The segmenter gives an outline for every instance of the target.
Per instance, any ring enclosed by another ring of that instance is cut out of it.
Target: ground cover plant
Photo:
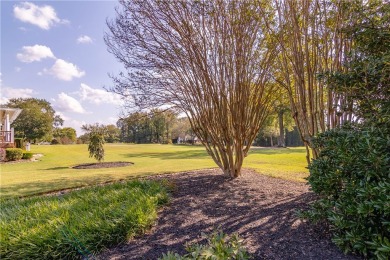
[[[168,201],[167,190],[161,183],[150,181],[133,181],[125,183],[121,183],[84,189],[58,196],[44,196],[33,198],[10,200],[2,201],[2,209],[0,215],[0,259],[83,259],[92,255],[107,247],[123,242],[135,235],[149,228],[156,218],[158,206]]]
[[[6,198],[34,195],[53,191],[97,184],[157,174],[196,170],[216,167],[202,146],[182,145],[170,145],[148,144],[143,145],[123,144],[105,144],[105,162],[116,162],[120,161],[135,163],[129,167],[94,169],[72,169],[73,166],[86,163],[96,163],[94,159],[88,157],[87,145],[83,145],[57,145],[53,146],[45,145],[33,145],[30,151],[36,154],[44,154],[37,162],[25,162],[13,164],[2,164],[0,176],[1,197]],[[293,148],[283,149],[262,148],[258,149],[251,149],[243,167],[256,169],[257,172],[270,176],[303,182],[308,173],[304,148]]]
[[[249,255],[246,250],[244,246],[243,241],[237,234],[233,234],[229,239],[222,231],[215,231],[207,237],[207,245],[197,244],[188,245],[186,249],[188,253],[182,256],[178,253],[168,252],[166,255],[165,252],[160,260],[202,260],[223,259],[230,260],[228,259],[243,260],[250,259]],[[204,233],[203,236],[207,236]]]

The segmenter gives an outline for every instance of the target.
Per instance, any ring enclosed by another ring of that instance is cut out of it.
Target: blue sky
[[[115,1],[7,1],[1,0],[1,90],[0,103],[6,103],[8,98],[29,97],[44,99],[50,102],[55,110],[65,120],[64,125],[75,128],[78,135],[82,134],[80,128],[82,124],[99,122],[104,124],[115,123],[121,110],[121,99],[113,93],[106,92],[103,87],[112,87],[112,82],[107,73],[118,74],[122,67],[108,51],[103,39],[104,34],[107,30],[106,19],[111,19],[115,17],[115,7],[119,4]]]

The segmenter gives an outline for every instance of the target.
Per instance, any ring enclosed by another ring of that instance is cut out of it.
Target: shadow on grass
[[[153,175],[153,172],[143,172],[135,175],[120,179],[116,179],[111,175],[99,175],[98,177],[88,178],[81,178],[78,180],[65,178],[61,178],[55,179],[51,181],[40,181],[24,183],[13,185],[7,185],[1,187],[1,199],[7,199],[29,197],[37,196],[41,195],[54,193],[66,190],[69,190],[77,188],[93,186],[96,185],[109,183],[135,179],[140,178],[147,176]]]
[[[149,152],[143,152],[135,154],[131,153],[123,154],[121,155],[127,158],[143,158],[147,157],[167,160],[190,159],[207,159],[211,158],[205,150],[188,150],[190,151],[164,152],[159,153]],[[288,148],[253,148],[249,150],[249,154],[263,154],[267,155],[288,154],[305,154],[306,152],[305,148],[296,148],[292,149]]]
[[[150,152],[146,152],[134,154],[130,153],[121,155],[127,158],[145,158],[145,157],[161,159],[168,160],[189,159],[206,159],[210,158],[206,151],[204,150],[193,150],[195,151],[167,152],[156,153]]]
[[[62,167],[55,167],[43,169],[46,170],[59,170],[68,169],[71,167],[67,167],[66,166]]]
[[[249,154],[264,154],[268,155],[285,154],[293,154],[297,153],[302,154],[306,154],[306,150],[303,146],[303,148],[265,148],[261,147],[257,148],[257,147],[255,148],[251,148],[249,152]]]

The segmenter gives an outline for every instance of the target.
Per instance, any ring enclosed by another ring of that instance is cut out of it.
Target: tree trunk
[[[285,139],[284,124],[283,117],[284,111],[282,110],[281,109],[278,113],[279,128],[279,132],[278,145],[280,147],[286,147]]]

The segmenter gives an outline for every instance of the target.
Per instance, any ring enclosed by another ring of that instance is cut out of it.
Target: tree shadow
[[[152,158],[156,158],[166,160],[188,159],[206,159],[210,158],[206,151],[204,150],[196,150],[192,151],[172,152],[152,153],[154,152],[145,152],[134,154],[123,154],[121,155],[127,158],[146,158],[144,157]]]
[[[249,176],[233,180],[228,180],[214,169],[212,174],[205,173],[173,175],[169,180],[175,185],[176,189],[171,200],[170,205],[160,212],[157,224],[149,234],[141,236],[125,244],[104,253],[98,258],[105,259],[157,259],[170,250],[184,255],[186,243],[204,243],[205,239],[201,236],[201,232],[210,233],[218,227],[226,234],[238,233],[245,240],[247,248],[255,259],[358,259],[351,256],[345,256],[333,245],[328,237],[323,237],[313,229],[311,225],[298,219],[296,215],[296,210],[305,208],[314,195],[308,191],[304,184],[299,184],[267,177],[251,172]]]
[[[70,190],[83,187],[88,187],[96,185],[128,180],[132,180],[134,179],[141,178],[152,175],[154,173],[148,172],[138,174],[121,179],[112,178],[114,176],[107,174],[101,174],[92,178],[70,179],[66,177],[54,179],[50,181],[41,181],[39,180],[25,183],[2,186],[1,189],[1,198],[4,199],[19,198],[26,197],[30,197]],[[79,172],[76,169],[75,172]]]
[[[267,155],[286,154],[292,154],[297,153],[302,154],[306,154],[306,149],[304,148],[293,148],[293,149],[286,147],[288,148],[270,148],[264,147],[266,148],[260,147],[258,148],[252,148],[249,150],[249,154],[263,154]]]
[[[58,170],[69,169],[70,167],[65,166],[63,167],[57,167],[47,168],[43,170]]]

